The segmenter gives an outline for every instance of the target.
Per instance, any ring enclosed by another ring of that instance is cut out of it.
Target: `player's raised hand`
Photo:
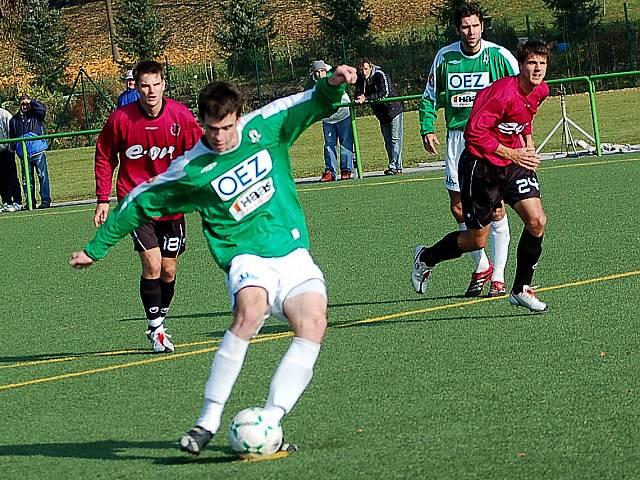
[[[426,151],[436,156],[437,152],[436,145],[441,145],[435,133],[429,133],[424,135],[423,136],[423,146]]]
[[[71,266],[77,269],[87,268],[93,264],[94,260],[89,257],[84,251],[77,251],[72,253],[70,263]]]
[[[512,161],[518,165],[531,170],[537,170],[540,163],[540,158],[533,147],[526,147],[524,148],[514,149],[511,158]]]
[[[329,83],[334,86],[338,86],[344,83],[351,84],[355,84],[357,76],[357,72],[355,68],[347,65],[340,65],[333,70],[333,74],[328,80]]]
[[[107,217],[109,213],[109,203],[97,203],[94,216],[94,223],[96,227],[98,227],[105,222]]]

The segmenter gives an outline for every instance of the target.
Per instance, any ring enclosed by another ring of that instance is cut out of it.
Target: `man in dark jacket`
[[[387,103],[376,103],[371,106],[373,112],[379,121],[381,130],[384,140],[390,166],[384,171],[384,175],[394,175],[402,173],[403,116],[403,102],[389,102]],[[389,97],[399,96],[395,85],[387,74],[369,60],[365,58],[360,61],[358,76],[355,87],[355,103],[371,102]]]
[[[42,103],[24,94],[19,98],[20,109],[10,120],[9,129],[11,138],[40,136],[45,134],[44,121],[47,107]],[[28,164],[31,190],[31,199],[27,200],[31,203],[31,208],[35,208],[36,203],[34,169],[39,179],[41,203],[37,208],[48,208],[51,204],[51,197],[46,152],[48,145],[45,140],[26,141],[27,147]],[[20,159],[24,162],[23,156],[22,143],[17,143],[14,147]],[[26,197],[27,188],[24,167],[23,170],[23,189]]]

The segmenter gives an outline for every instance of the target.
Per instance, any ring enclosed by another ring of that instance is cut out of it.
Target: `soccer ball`
[[[228,434],[230,445],[233,450],[242,456],[256,456],[269,455],[278,451],[283,439],[283,431],[280,422],[276,421],[266,414],[264,408],[252,407],[243,410],[236,414],[229,425]]]

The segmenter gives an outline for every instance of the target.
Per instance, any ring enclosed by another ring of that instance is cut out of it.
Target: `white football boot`
[[[421,245],[415,247],[413,263],[411,274],[411,279],[412,285],[415,291],[420,294],[424,294],[426,292],[428,283],[430,279],[432,271],[434,267],[428,266],[420,260],[420,255],[426,247]]]
[[[527,285],[524,285],[522,292],[518,294],[510,293],[508,300],[512,305],[525,307],[534,312],[542,312],[548,310],[548,305],[537,298],[535,290]]]
[[[154,330],[147,330],[146,335],[150,342],[151,342],[152,350],[157,353],[171,353],[176,349],[171,341],[171,336],[166,332],[163,323]]]

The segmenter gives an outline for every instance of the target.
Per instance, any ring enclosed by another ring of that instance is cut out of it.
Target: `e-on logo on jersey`
[[[175,150],[175,146],[161,147],[153,146],[146,150],[141,144],[136,144],[129,147],[125,152],[127,159],[136,160],[143,158],[146,154],[153,161],[167,157],[172,160],[173,154]]]
[[[528,123],[522,124],[515,122],[505,122],[498,124],[497,129],[502,133],[508,135],[518,135],[524,130]]]
[[[489,72],[476,72],[472,73],[454,72],[448,73],[447,86],[448,90],[479,90],[487,87],[490,83],[490,79]]]

